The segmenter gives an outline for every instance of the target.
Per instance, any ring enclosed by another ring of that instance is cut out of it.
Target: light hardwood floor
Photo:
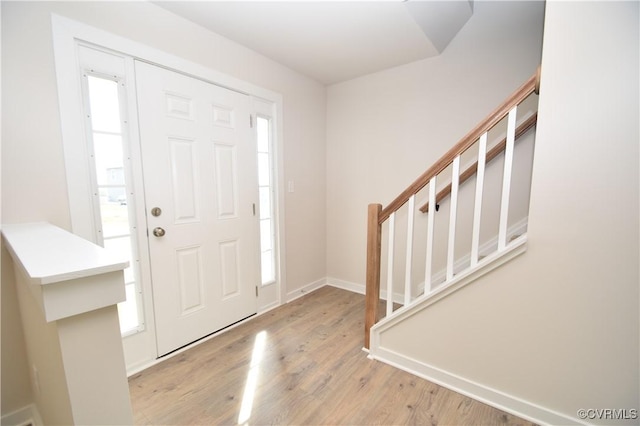
[[[530,425],[530,423],[382,363],[368,359],[362,350],[363,342],[364,296],[331,287],[324,287],[316,291],[243,324],[131,377],[129,383],[135,423],[139,425],[229,425],[238,424],[243,399],[251,402],[250,416],[242,424],[259,425],[306,425],[315,424],[338,425],[399,425],[408,424],[431,425]],[[255,393],[244,396],[248,376],[255,380]]]

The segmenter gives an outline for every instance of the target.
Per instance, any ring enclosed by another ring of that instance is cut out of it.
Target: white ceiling
[[[206,1],[158,1],[154,3],[174,13],[239,43],[324,84],[330,84],[437,55],[442,51],[472,14],[472,0],[452,1],[413,1],[408,2],[394,1]]]

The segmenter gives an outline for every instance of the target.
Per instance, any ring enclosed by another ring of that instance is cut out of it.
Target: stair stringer
[[[411,317],[455,292],[496,268],[508,262],[526,251],[527,235],[523,234],[509,243],[503,250],[494,252],[486,256],[475,265],[457,273],[451,281],[441,284],[434,290],[429,293],[421,295],[412,301],[408,306],[404,306],[396,310],[389,316],[382,319],[371,328],[371,347],[369,351],[372,355],[379,346],[379,339],[380,333]]]
[[[582,424],[571,418],[533,403],[494,389],[415,359],[389,348],[381,346],[380,337],[383,332],[392,328],[442,300],[486,274],[526,252],[527,246],[527,235],[523,234],[509,243],[502,251],[492,253],[481,260],[475,267],[467,269],[456,274],[450,282],[443,284],[430,293],[416,298],[410,305],[400,308],[387,317],[381,320],[371,328],[369,358],[385,363],[504,411],[539,424]]]

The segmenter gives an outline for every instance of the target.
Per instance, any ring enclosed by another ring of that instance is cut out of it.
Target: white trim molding
[[[293,301],[305,295],[323,287],[328,284],[326,278],[322,278],[322,279],[312,282],[300,288],[294,290],[287,293],[286,298],[286,303]]]
[[[36,405],[32,403],[26,406],[2,416],[0,420],[2,425],[11,426],[26,426],[30,425],[35,426],[42,426],[43,423],[38,411]]]
[[[365,285],[361,284],[338,279],[331,277],[327,277],[327,285],[338,288],[365,295]],[[400,304],[404,303],[404,294],[394,291],[393,295],[393,299],[394,303]],[[380,299],[384,300],[388,300],[388,291],[384,288],[381,287],[380,294]]]
[[[441,369],[435,366],[424,363],[388,349],[379,347],[374,351],[370,351],[369,358],[385,363],[446,388],[501,410],[538,424],[561,425],[587,425],[576,418],[569,417],[531,402],[486,386],[482,384]]]

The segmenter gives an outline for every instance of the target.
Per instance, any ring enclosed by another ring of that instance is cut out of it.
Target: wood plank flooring
[[[331,287],[325,287],[260,316],[131,377],[129,383],[135,423],[141,425],[238,425],[243,399],[251,403],[248,419],[242,419],[242,424],[259,425],[309,425],[314,424],[337,425],[530,425],[530,423],[382,363],[368,359],[363,351],[364,296]],[[255,393],[244,395],[248,377],[255,380]],[[258,342],[264,342],[262,351]]]

